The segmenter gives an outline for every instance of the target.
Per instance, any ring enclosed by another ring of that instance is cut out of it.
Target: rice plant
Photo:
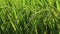
[[[0,34],[60,34],[60,0],[0,0]]]

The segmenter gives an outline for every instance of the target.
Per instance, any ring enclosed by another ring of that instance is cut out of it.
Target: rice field
[[[0,0],[0,34],[60,34],[60,0]]]

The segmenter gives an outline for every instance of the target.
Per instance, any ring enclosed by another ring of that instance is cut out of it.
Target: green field
[[[0,0],[0,34],[60,34],[60,0]]]

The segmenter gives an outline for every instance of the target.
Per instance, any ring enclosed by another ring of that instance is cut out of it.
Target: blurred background
[[[60,34],[60,0],[0,0],[0,34]]]

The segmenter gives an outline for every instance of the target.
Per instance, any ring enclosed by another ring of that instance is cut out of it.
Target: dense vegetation
[[[0,0],[0,34],[60,34],[60,0]]]

